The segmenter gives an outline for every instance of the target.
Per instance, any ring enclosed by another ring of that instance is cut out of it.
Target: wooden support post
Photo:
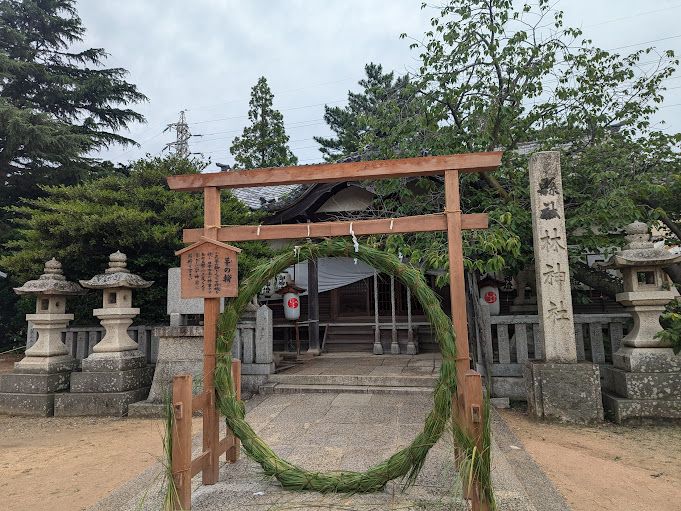
[[[457,359],[456,358],[458,397],[462,397],[464,376],[470,368],[468,340],[468,333],[466,309],[465,284],[463,266],[463,253],[461,233],[461,218],[458,171],[454,170],[445,171],[446,218],[447,216],[450,281],[450,295],[452,319],[456,337]]]
[[[301,349],[300,348],[300,336],[299,325],[298,320],[294,321],[294,326],[296,345],[296,352],[297,356],[300,356]]]
[[[460,209],[459,174],[458,170],[446,170],[445,175],[445,190],[449,261],[451,311],[456,340],[457,395],[452,397],[452,420],[456,421],[467,433],[475,438],[478,452],[482,452],[482,426],[484,422],[482,400],[482,387],[479,373],[470,369],[467,320],[462,238],[462,213]],[[480,491],[479,481],[475,480],[470,483],[471,491],[467,496],[471,501],[474,510],[488,510],[487,503],[483,501]],[[464,490],[468,488],[468,483],[464,481]]]
[[[192,428],[192,375],[185,375],[173,376],[172,393],[172,402],[174,418],[172,436],[172,463],[171,470],[177,491],[172,497],[172,504],[173,510],[191,510],[191,502]]]
[[[374,340],[373,353],[376,355],[383,355],[383,349],[381,339],[380,325],[379,318],[379,303],[378,280],[378,275],[376,270],[374,270],[373,278],[374,288],[374,317],[375,323],[374,336]]]
[[[398,340],[397,330],[396,323],[396,311],[395,288],[395,279],[394,275],[391,275],[390,280],[391,309],[391,345],[390,349],[392,354],[399,354],[400,350]]]
[[[232,438],[229,447],[226,452],[226,459],[229,464],[238,461],[240,453],[240,439],[231,433],[233,432],[228,431],[227,436]],[[234,384],[237,399],[241,399],[241,361],[237,359],[232,361],[232,377]]]
[[[412,317],[411,290],[407,285],[406,290],[407,310],[407,314],[408,322],[407,320],[408,329],[407,333],[408,337],[407,344],[407,355],[415,355],[417,351],[416,345],[414,341],[414,334],[412,321]]]
[[[204,298],[204,333],[203,390],[208,396],[208,405],[203,411],[203,451],[209,451],[208,460],[202,473],[202,481],[204,485],[216,484],[219,477],[219,457],[217,453],[219,442],[219,420],[215,400],[215,391],[214,382],[217,322],[220,306],[220,298]],[[213,187],[205,187],[204,192],[204,237],[211,239],[217,239],[217,231],[221,223],[220,200],[220,189]]]
[[[308,322],[309,342],[308,353],[318,355],[321,353],[319,341],[319,306],[318,283],[318,260],[315,258],[310,258],[307,263],[308,269]]]

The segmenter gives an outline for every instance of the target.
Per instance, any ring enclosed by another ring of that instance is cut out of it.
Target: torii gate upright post
[[[471,368],[468,338],[468,326],[467,322],[462,235],[462,213],[460,205],[459,172],[455,170],[445,170],[445,213],[447,221],[449,267],[450,281],[450,302],[453,325],[456,336],[456,359],[457,395],[452,397],[452,420],[458,421],[476,440],[478,452],[482,452],[483,400],[481,375]],[[480,496],[466,495],[472,502],[474,511],[488,509],[487,503]],[[471,492],[479,492],[479,487],[476,481],[472,481]],[[464,484],[464,493],[467,494],[468,485]]]
[[[452,418],[475,439],[478,453],[482,453],[484,416],[481,375],[471,368],[469,353],[462,241],[461,230],[487,228],[488,219],[486,214],[462,214],[460,207],[459,176],[460,172],[484,172],[496,169],[501,161],[502,152],[487,152],[390,160],[328,164],[171,176],[166,179],[171,190],[204,191],[205,216],[204,229],[184,229],[183,241],[190,244],[204,237],[224,242],[233,241],[318,238],[332,236],[347,236],[351,225],[356,235],[446,231],[448,235],[451,311],[456,340],[457,395],[452,397]],[[445,213],[387,219],[360,220],[351,223],[342,221],[313,223],[255,226],[220,226],[220,189],[277,185],[366,180],[438,175],[443,175],[445,179],[446,208]],[[210,400],[207,404],[210,413],[204,412],[204,450],[213,453],[218,452],[217,416],[214,385],[216,320],[219,312],[219,299],[206,299],[204,322],[204,389]],[[471,502],[473,511],[488,511],[489,507],[476,476],[469,482],[463,473],[465,495]],[[218,474],[216,456],[210,455],[203,477],[204,484],[215,484]]]

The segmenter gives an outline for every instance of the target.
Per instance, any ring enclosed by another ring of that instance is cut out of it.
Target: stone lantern
[[[127,268],[127,256],[118,251],[109,256],[109,265],[104,274],[97,275],[89,280],[81,280],[80,284],[85,288],[103,290],[103,299],[102,308],[93,310],[93,314],[99,319],[106,332],[102,340],[93,347],[94,358],[127,358],[131,356],[143,356],[127,352],[136,352],[138,345],[128,334],[127,330],[135,317],[139,314],[140,308],[132,308],[132,289],[149,288],[154,282],[144,280],[139,276],[131,273]]]
[[[604,402],[617,422],[643,418],[681,418],[681,357],[675,356],[669,344],[654,336],[663,329],[659,321],[667,303],[680,295],[662,268],[681,261],[681,255],[675,255],[662,247],[656,248],[652,243],[647,224],[640,222],[635,222],[625,227],[627,245],[600,266],[621,270],[623,278],[624,291],[616,295],[616,300],[626,306],[633,318],[633,327],[622,340],[622,344],[613,354],[613,367],[601,368],[604,378]]]
[[[153,373],[150,367],[146,367],[146,356],[138,350],[138,344],[128,335],[127,330],[141,309],[132,307],[132,293],[133,289],[150,287],[153,283],[131,273],[127,268],[126,255],[118,251],[109,256],[109,266],[104,273],[80,282],[83,287],[91,289],[101,289],[103,293],[102,308],[94,309],[93,313],[100,321],[105,330],[104,336],[93,348],[93,353],[82,361],[82,372],[74,372],[71,376],[70,393],[59,397],[55,402],[55,415],[62,416],[85,415],[108,415],[121,416],[127,413],[128,404],[145,399],[147,396]]]
[[[47,416],[52,415],[55,393],[68,389],[70,372],[77,368],[77,362],[70,354],[62,339],[62,334],[74,316],[66,313],[66,297],[86,293],[77,283],[67,281],[63,274],[61,263],[53,258],[44,265],[44,273],[36,280],[29,281],[13,291],[20,295],[36,295],[36,314],[27,314],[26,319],[32,323],[38,335],[36,343],[26,350],[24,359],[16,363],[12,374],[4,375],[0,378],[0,411],[14,414]]]

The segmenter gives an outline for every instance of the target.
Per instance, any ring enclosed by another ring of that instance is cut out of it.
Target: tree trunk
[[[666,273],[677,286],[681,286],[681,263],[676,263],[676,264],[663,268]]]

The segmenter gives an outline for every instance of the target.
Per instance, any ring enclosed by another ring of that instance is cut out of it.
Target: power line
[[[276,95],[290,94],[290,93],[326,85],[356,80],[355,76],[332,81],[323,82],[311,85],[278,91]],[[196,107],[195,107],[190,110],[202,110],[209,109],[227,104],[231,104],[237,102],[246,101],[251,98],[240,98],[218,103]]]
[[[283,109],[279,109],[278,111],[283,112],[315,107],[320,106],[324,106],[344,102],[348,99],[344,98],[344,99],[337,100],[321,103],[304,105],[300,106]],[[189,123],[190,125],[194,125],[203,124],[222,121],[227,120],[244,119],[248,118],[248,115],[241,115],[239,116],[233,116],[214,119],[199,121]]]
[[[318,120],[316,121],[305,124],[293,125],[285,125],[286,130],[298,129],[301,128],[321,125],[326,123],[322,120]],[[198,144],[206,142],[224,140],[228,140],[232,137],[226,136],[204,139],[194,143]],[[242,129],[230,130],[220,132],[216,132],[212,134],[236,134],[242,132],[243,128]]]
[[[610,51],[622,49],[639,46],[662,41],[674,39],[681,37],[681,33],[677,35],[672,36],[651,40],[642,42],[613,48],[610,48],[606,51]]]
[[[675,5],[664,8],[648,11],[642,12],[628,16],[608,20],[594,24],[586,25],[585,24],[584,28],[594,27],[625,20],[635,18],[646,15],[665,11],[680,8],[681,4]]]

